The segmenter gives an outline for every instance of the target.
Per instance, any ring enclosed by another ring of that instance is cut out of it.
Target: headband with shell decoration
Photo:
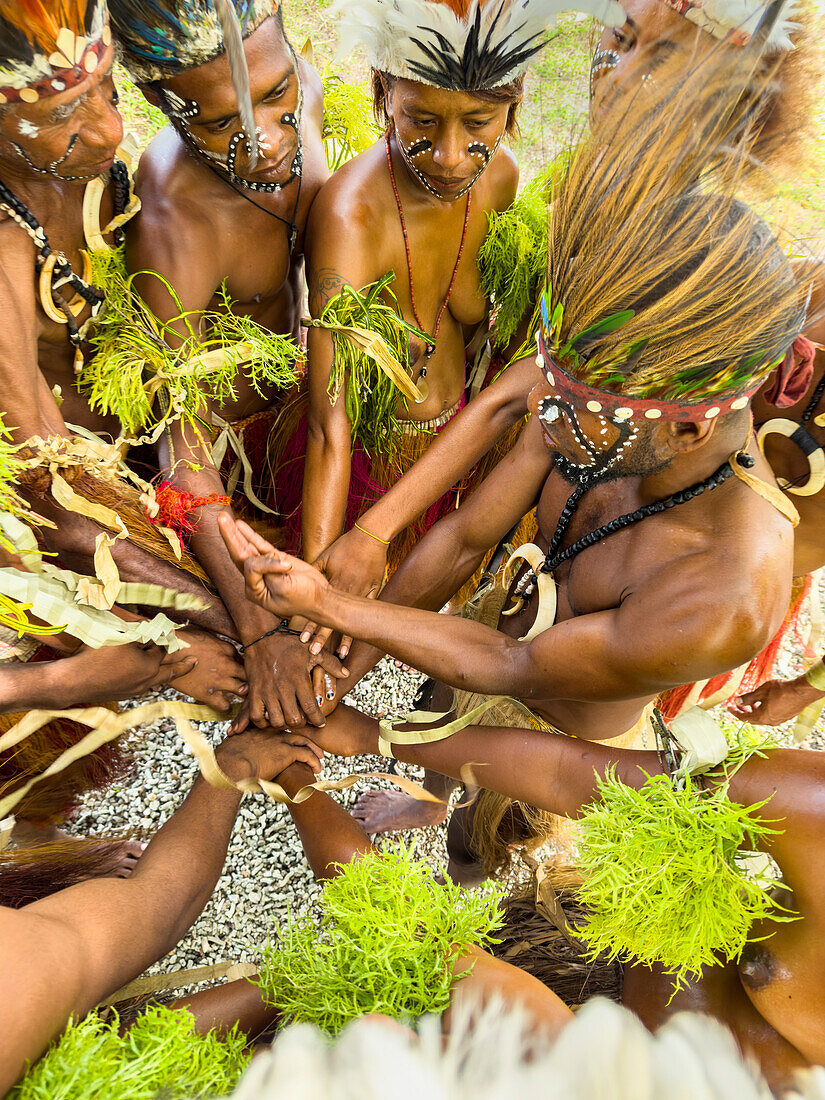
[[[31,103],[66,91],[81,83],[96,71],[105,52],[112,40],[108,19],[106,0],[0,0],[0,104]]]

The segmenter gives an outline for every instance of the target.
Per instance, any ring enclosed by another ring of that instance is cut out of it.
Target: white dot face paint
[[[17,124],[18,133],[26,137],[35,138],[39,135],[40,131],[39,127],[27,119],[20,119]]]

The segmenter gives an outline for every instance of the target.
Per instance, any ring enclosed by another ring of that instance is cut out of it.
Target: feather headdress
[[[226,0],[217,4],[212,0],[110,0],[112,26],[125,65],[135,83],[147,83],[167,79],[187,70],[209,62],[228,50],[236,42],[227,18],[226,8],[236,14],[241,37],[248,37],[268,18],[276,14],[280,6],[278,0]]]
[[[667,5],[714,37],[734,45],[747,45],[755,35],[765,17],[772,14],[770,9],[777,6],[781,8],[767,35],[765,43],[768,52],[786,51],[794,48],[789,35],[799,26],[790,19],[798,7],[796,0],[786,0],[778,5],[775,0],[702,0],[663,0]]]
[[[63,92],[80,83],[96,70],[103,54],[112,41],[108,23],[106,0],[0,0],[0,105],[17,102],[32,103],[40,99]]]
[[[545,33],[553,24],[556,13],[574,9],[611,23],[623,23],[626,16],[616,0],[470,0],[339,0],[330,7],[330,15],[338,18],[338,57],[343,57],[359,49],[363,50],[371,67],[394,76],[452,90],[473,91],[489,89],[509,83],[521,75],[544,44]]]
[[[598,121],[553,188],[553,214],[549,226],[547,291],[543,301],[540,363],[551,386],[599,392],[573,394],[576,403],[618,419],[639,418],[703,419],[745,407],[750,396],[791,346],[805,322],[806,295],[795,282],[788,262],[767,224],[736,198],[736,187],[751,157],[753,133],[737,104],[759,98],[753,75],[757,60],[719,49],[710,58],[685,68],[674,62],[656,71],[656,79],[629,91]]]

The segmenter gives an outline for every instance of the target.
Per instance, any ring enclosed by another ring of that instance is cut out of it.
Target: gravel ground
[[[225,868],[209,904],[186,937],[149,972],[166,972],[225,961],[252,961],[256,950],[274,927],[311,909],[319,895],[286,807],[271,804],[263,795],[245,797],[232,836]],[[127,829],[151,836],[179,805],[197,772],[194,759],[178,737],[172,719],[164,719],[141,731],[133,740],[135,760],[134,773],[119,787],[87,796],[80,814],[72,824],[72,832],[83,835]],[[391,660],[384,660],[352,692],[347,700],[375,717],[399,716],[411,710],[413,697],[423,677],[396,670]],[[436,869],[446,865],[445,827],[439,826],[403,834],[420,857]],[[326,757],[324,778],[339,778],[350,772],[382,770],[386,763],[380,758],[366,756],[344,761]],[[796,675],[808,663],[793,646],[780,655],[779,670],[784,677]],[[367,785],[375,786],[375,780],[331,795],[350,807]],[[226,722],[200,723],[201,729],[214,744],[222,740]],[[825,723],[821,719],[812,737],[801,747],[825,749]],[[792,722],[778,731],[785,743],[791,743]],[[405,773],[414,778],[422,777],[419,769],[404,765]],[[176,693],[167,688],[159,697],[174,698]]]
[[[264,941],[272,928],[312,908],[320,891],[313,879],[287,809],[259,795],[245,797],[235,825],[224,870],[209,904],[186,937],[148,972],[165,972],[225,961],[253,961],[256,946]],[[71,832],[81,835],[131,829],[148,836],[155,832],[181,803],[198,769],[190,752],[179,739],[173,719],[162,719],[133,737],[135,768],[128,780],[115,788],[86,795],[81,813],[72,821]],[[352,691],[347,700],[375,717],[402,715],[413,709],[412,700],[424,676],[402,672],[386,659]],[[441,827],[420,830],[404,836],[413,841],[416,853],[436,869],[446,864],[445,829]],[[386,761],[379,757],[365,756],[343,761],[327,755],[323,778],[339,778],[349,773],[385,770]],[[224,735],[226,722],[197,723],[210,741],[217,745]],[[371,780],[342,792],[331,795],[349,807]],[[424,775],[420,770],[404,765],[405,773],[415,779]],[[166,689],[153,697],[178,698],[174,690]]]

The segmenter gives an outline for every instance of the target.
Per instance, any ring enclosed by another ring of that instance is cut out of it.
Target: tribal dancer
[[[526,397],[532,384],[532,357],[510,365],[504,375],[484,390],[466,412],[462,412],[421,460],[364,514],[360,522],[381,543],[354,526],[322,555],[319,564],[334,585],[366,595],[384,578],[387,544],[480,459],[526,412]],[[621,23],[605,26],[592,62],[591,103],[594,115],[604,110],[621,88],[626,91],[664,61],[673,57],[686,66],[714,51],[734,57],[742,54],[744,46],[766,8],[764,0],[720,0],[712,6],[656,0],[628,0],[623,6],[629,17]],[[822,31],[809,3],[782,12],[782,19],[772,32],[761,65],[758,154],[771,167],[798,164],[806,131],[817,110],[816,89],[819,83],[816,46]],[[822,550],[821,523],[807,524],[807,501],[801,501],[798,545],[812,537]],[[757,422],[777,415],[759,396],[753,406]],[[812,566],[797,562],[797,575],[810,571]],[[824,340],[813,331],[807,331],[811,340]],[[715,18],[704,17],[712,9]],[[779,476],[786,472],[774,467]]]
[[[125,580],[151,579],[176,590],[205,594],[202,572],[176,568],[177,555],[148,522],[138,492],[122,492],[113,480],[104,485],[87,459],[96,445],[72,436],[74,425],[87,432],[115,432],[116,425],[95,413],[75,389],[76,371],[81,367],[87,326],[103,305],[104,292],[92,284],[90,252],[122,241],[122,225],[137,209],[125,160],[118,148],[123,133],[112,72],[114,53],[105,0],[41,0],[28,4],[0,2],[0,308],[7,319],[0,342],[0,363],[5,419],[18,443],[30,442],[31,468],[24,473],[25,491],[37,498],[37,510],[56,524],[43,532],[46,543],[68,563],[89,567],[101,528],[88,516],[88,500],[116,507],[132,538],[118,540],[112,552]],[[229,629],[232,625],[217,601],[207,599],[206,610],[193,613],[202,625]],[[78,494],[62,491],[59,504],[51,485],[57,471],[80,490]]]
[[[407,325],[400,357],[405,375],[394,385],[377,369],[372,377],[344,362],[329,333],[311,327],[308,346],[309,406],[301,524],[303,557],[311,562],[421,455],[467,400],[470,333],[487,332],[490,306],[481,290],[476,258],[492,213],[508,208],[516,195],[517,167],[504,142],[514,130],[525,70],[541,50],[552,15],[570,4],[503,3],[415,0],[401,7],[384,0],[345,0],[337,5],[340,53],[363,49],[371,66],[376,115],[387,131],[376,144],[335,173],[313,207],[308,230],[310,312],[317,321],[334,319],[353,289],[377,287],[385,298],[390,291]],[[420,525],[408,533],[407,547],[457,501],[450,491],[460,475],[448,482]],[[303,446],[298,432],[280,463],[297,484]],[[571,6],[594,11],[607,11],[607,4],[582,2]],[[393,566],[404,554],[398,542],[391,553]],[[381,281],[389,273],[394,276],[389,292]],[[286,474],[275,482],[286,493]],[[293,491],[296,526],[299,495]]]
[[[694,184],[718,157],[718,137],[728,117],[724,92],[735,75],[726,67],[696,82],[691,72],[680,72],[676,88],[643,88],[624,109],[601,119],[555,186],[535,385],[529,401],[532,417],[517,446],[457,513],[441,521],[400,567],[377,604],[332,589],[316,570],[280,554],[270,567],[285,574],[247,588],[275,612],[299,614],[368,643],[347,659],[355,678],[385,651],[459,690],[458,713],[488,710],[490,724],[523,724],[526,707],[532,724],[595,740],[638,736],[653,698],[671,686],[723,672],[759,653],[782,621],[790,592],[794,512],[775,484],[751,432],[750,400],[802,329],[807,298],[766,224],[722,187],[704,192]],[[487,592],[466,619],[433,614],[476,568],[485,554],[536,504],[539,544],[521,547],[509,562],[502,585]],[[489,872],[507,857],[497,830],[509,807],[484,795],[473,809],[475,832],[471,850]],[[433,820],[434,813],[399,796],[374,793],[362,815],[370,832]],[[452,853],[469,877],[469,838],[459,836],[465,811],[451,818]],[[732,133],[726,143],[745,157],[749,147]],[[670,151],[680,149],[680,172],[671,170]],[[546,824],[534,817],[534,837],[546,836]]]
[[[148,100],[162,109],[171,123],[156,136],[142,157],[136,181],[143,209],[128,238],[127,264],[133,272],[156,272],[161,278],[145,275],[136,282],[146,304],[162,321],[220,305],[224,292],[233,300],[232,310],[272,331],[298,338],[302,304],[304,233],[309,207],[328,174],[321,139],[322,86],[316,71],[295,53],[286,35],[279,4],[269,0],[224,0],[163,0],[151,3],[116,0],[111,5],[113,27],[126,67]],[[172,426],[166,465],[171,465],[168,512],[189,510],[190,543],[233,617],[249,681],[248,714],[257,725],[323,721],[309,673],[323,661],[315,680],[341,670],[333,656],[314,657],[270,615],[247,601],[216,527],[217,515],[232,512],[221,475],[201,437],[180,421]],[[277,413],[275,387],[263,388],[241,370],[227,401],[206,406],[201,415],[217,424],[230,423],[253,466],[253,493],[272,503],[266,471],[267,440]],[[237,94],[239,75],[248,81],[248,93]],[[186,320],[175,326],[187,337]]]

